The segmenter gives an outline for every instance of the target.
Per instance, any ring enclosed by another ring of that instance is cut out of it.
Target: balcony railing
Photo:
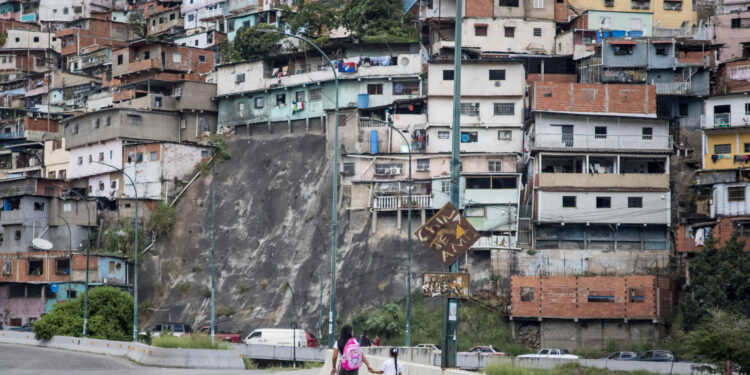
[[[368,118],[360,118],[359,121],[359,127],[362,128],[378,128],[387,127],[387,125],[385,121]]]
[[[742,66],[733,66],[728,69],[729,76],[730,80],[750,80],[750,65],[744,65]]]
[[[409,205],[408,196],[404,195],[399,196],[378,196],[373,198],[373,209],[389,210],[408,209]],[[432,197],[429,195],[414,195],[412,198],[412,209],[420,208],[430,208]]]
[[[686,81],[687,82],[676,82],[654,83],[656,87],[656,94],[688,94],[692,93],[692,87],[691,83]]]
[[[575,133],[571,134],[551,133],[536,133],[533,145],[534,148],[582,149],[630,149],[653,150],[667,150],[672,148],[672,137],[668,135],[619,135],[585,134]]]

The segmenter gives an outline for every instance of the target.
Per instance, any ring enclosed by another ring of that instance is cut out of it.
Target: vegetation
[[[97,252],[100,254],[110,254],[123,256],[127,256],[131,261],[134,257],[134,249],[135,237],[134,222],[133,218],[123,218],[120,222],[110,226],[102,235],[102,248]],[[148,239],[144,234],[143,227],[139,225],[139,249],[142,251],[147,245]]]
[[[285,4],[282,11],[282,19],[290,26],[293,33],[298,32],[310,38],[318,40],[324,37],[324,33],[339,24],[339,12],[340,4],[333,0],[309,1],[302,0],[297,6],[296,12]]]
[[[341,11],[341,25],[352,32],[354,37],[366,43],[403,42],[413,42],[417,40],[415,28],[411,18],[411,14],[403,12],[403,6],[401,0],[346,0]]]
[[[466,350],[478,345],[492,345],[502,351],[513,355],[527,353],[531,350],[512,340],[511,327],[501,313],[479,304],[465,303],[459,309],[458,346],[460,350]],[[403,301],[397,303],[392,303],[373,311],[359,313],[353,317],[351,323],[358,335],[364,329],[368,329],[368,335],[372,338],[379,336],[383,345],[403,345],[405,338],[405,305]],[[443,309],[442,304],[436,305],[429,299],[415,293],[412,297],[411,339],[413,344],[431,343],[440,345],[441,341],[443,325]]]
[[[92,338],[125,341],[129,341],[132,337],[133,327],[133,297],[127,293],[113,287],[96,287],[89,290],[89,319],[87,329],[87,336]],[[77,299],[63,302],[55,305],[50,313],[42,316],[33,326],[35,337],[42,340],[49,340],[52,336],[59,335],[81,337],[83,328],[84,296],[80,295]]]
[[[166,202],[160,201],[157,206],[156,210],[152,211],[149,222],[150,230],[154,232],[159,236],[165,236],[169,234],[175,222],[176,208]]]
[[[191,283],[186,281],[187,282],[182,282],[179,284],[178,285],[179,291],[180,289],[181,296],[186,297],[189,292],[191,287]]]
[[[178,337],[170,335],[161,335],[157,337],[153,337],[151,341],[153,346],[167,348],[203,349],[228,350],[228,346],[224,343],[218,340],[212,343],[211,339],[208,335],[200,333],[193,333],[187,336]]]
[[[508,360],[492,360],[486,365],[485,372],[488,375],[651,375],[656,373],[644,371],[632,371],[634,372],[618,371],[589,367],[584,367],[576,363],[568,363],[564,365],[558,366],[552,369],[529,369],[513,366]]]
[[[715,310],[710,312],[703,322],[694,330],[687,334],[686,340],[688,348],[691,353],[698,355],[720,368],[724,368],[726,361],[736,364],[736,371],[742,374],[750,374],[750,319],[739,316],[741,315]]]
[[[222,43],[221,50],[222,60],[226,62],[235,62],[249,60],[257,60],[271,54],[278,49],[278,44],[284,36],[280,34],[269,32],[260,32],[256,29],[264,29],[277,30],[274,25],[266,24],[259,24],[254,27],[243,27],[238,30],[233,40]]]

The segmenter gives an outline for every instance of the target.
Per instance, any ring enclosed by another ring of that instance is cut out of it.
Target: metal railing
[[[365,117],[359,119],[359,127],[362,128],[383,128],[387,127],[386,123],[384,121]]]
[[[409,203],[406,196],[400,196],[378,196],[373,198],[373,209],[390,210],[405,209],[409,207]],[[413,195],[411,208],[430,208],[432,197],[429,195]]]
[[[730,80],[750,80],[750,65],[744,65],[742,66],[735,66],[729,67],[728,71]]]
[[[537,133],[533,143],[533,147],[538,148],[557,148],[570,149],[574,148],[583,149],[633,149],[664,150],[672,148],[672,137],[668,135],[617,135],[587,134],[575,133],[571,134],[551,133]]]
[[[688,94],[692,93],[692,87],[691,82],[684,81],[686,82],[675,82],[653,83],[656,87],[656,94]]]

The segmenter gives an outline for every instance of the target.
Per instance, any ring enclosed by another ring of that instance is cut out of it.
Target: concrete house
[[[198,29],[200,31],[217,31],[224,28],[222,17],[224,14],[224,9],[226,5],[226,0],[194,0],[190,1],[183,1],[181,7],[181,13],[184,20],[184,29],[187,31]]]

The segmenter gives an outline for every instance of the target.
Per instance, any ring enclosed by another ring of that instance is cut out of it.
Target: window
[[[610,292],[589,292],[587,299],[588,303],[611,303],[615,302],[614,295]]]
[[[236,74],[235,79],[235,83],[240,83],[245,81],[245,74],[243,73],[239,73],[241,74]]]
[[[495,190],[500,189],[516,189],[516,177],[486,176],[476,176],[474,177],[466,177],[466,189],[491,189]]]
[[[297,91],[295,94],[295,98],[297,102],[304,102],[305,100],[305,91]]]
[[[72,131],[71,129],[72,134],[78,134],[79,130],[78,123],[74,123],[72,127]]]
[[[444,180],[442,181],[441,182],[441,192],[446,193],[450,193],[451,182],[448,180]]]
[[[286,95],[284,94],[277,94],[276,97],[276,105],[278,106],[285,105],[286,103]]]
[[[512,140],[512,131],[508,130],[499,130],[498,133],[498,140],[505,140],[507,141]]]
[[[745,187],[743,186],[736,186],[734,187],[728,187],[727,190],[727,200],[731,202],[738,202],[745,201]]]
[[[643,198],[641,197],[628,197],[628,208],[642,208],[643,206]]]
[[[44,211],[44,206],[45,206],[43,202],[34,202],[33,207],[34,211]]]
[[[542,29],[540,28],[533,28],[533,36],[536,37],[542,37]]]
[[[63,10],[63,14],[66,15],[70,12],[69,11],[67,7],[64,7]]]
[[[745,103],[745,113],[746,115],[750,115],[750,103]]]
[[[424,159],[417,159],[416,163],[417,165],[417,171],[429,171],[430,169],[430,159],[426,158],[422,158]]]
[[[631,27],[629,27],[633,30],[640,30],[641,28],[641,19],[639,18],[631,18],[630,21]]]
[[[727,154],[731,153],[731,144],[718,144],[714,145],[714,154]]]
[[[478,133],[476,132],[461,132],[461,143],[474,143],[478,142]]]
[[[544,0],[534,0],[533,5],[534,8],[539,9],[543,9],[544,7]]]
[[[631,8],[634,9],[649,9],[650,7],[650,1],[648,0],[631,0]]]
[[[84,158],[79,156],[77,160],[77,164],[80,165],[82,165],[83,159]]]
[[[176,16],[176,14],[175,13],[171,13],[169,16],[169,20],[175,20]]]
[[[734,18],[732,19],[731,20],[731,28],[740,28],[741,26],[741,19],[739,18]]]
[[[613,44],[614,50],[614,54],[617,55],[632,55],[633,53],[633,45],[629,44],[624,45],[620,44],[615,44],[614,46]]]
[[[448,131],[438,131],[438,139],[449,139],[450,137],[450,132]]]
[[[652,140],[653,138],[653,128],[651,127],[646,127],[642,128],[642,139],[645,140]]]
[[[443,75],[443,80],[454,80],[454,70],[447,70],[447,69],[442,71]]]
[[[204,55],[199,55],[199,62],[206,62],[206,56]],[[196,43],[198,42],[196,39]]]
[[[679,116],[685,117],[689,115],[689,107],[687,103],[679,103],[679,109],[678,107]]]
[[[317,89],[313,89],[309,90],[310,101],[317,101],[321,100],[322,96],[322,89],[320,88],[315,88]]]
[[[502,161],[500,160],[489,160],[488,163],[488,171],[491,172],[502,172]]]
[[[105,121],[105,126],[110,126],[111,124],[111,116],[107,115],[109,116],[106,116]]]
[[[596,197],[596,208],[611,208],[611,197]]]
[[[499,0],[499,6],[518,7],[519,5],[519,0]]]
[[[114,261],[109,261],[108,270],[109,268],[109,273],[111,273],[115,272],[115,269],[116,265]]]
[[[193,22],[194,20],[194,14],[189,14],[188,17],[188,22]]]
[[[92,127],[96,128],[99,128],[100,126],[100,118],[96,118],[95,120],[94,118],[94,126]]]
[[[664,46],[657,46],[655,49],[655,54],[659,56],[667,56],[668,54],[668,48]]]
[[[37,43],[39,42],[39,38],[40,37],[36,36],[33,38],[33,42]]]
[[[28,275],[34,275],[38,276],[43,274],[43,260],[37,260],[29,259],[28,264]],[[19,232],[20,234],[20,231],[16,231]]]
[[[346,162],[344,163],[343,164],[343,169],[342,174],[345,176],[353,176],[355,173],[355,163],[351,162]]]
[[[158,152],[156,151],[151,151],[149,155],[149,159],[150,161],[154,161],[158,160]]]
[[[90,153],[88,156],[88,162],[91,163],[93,162],[93,157]]]
[[[676,10],[678,11],[682,10],[682,1],[664,1],[664,9],[667,10]]]
[[[499,70],[489,70],[489,80],[505,80],[506,75],[505,74],[506,71],[503,69]]]
[[[139,115],[127,114],[127,118],[128,122],[129,125],[138,126],[141,124],[141,116]]]
[[[104,161],[104,152],[100,152],[98,156],[98,161]]]
[[[382,95],[383,93],[383,85],[381,84],[368,84],[367,87],[367,93],[370,95]]]
[[[645,301],[645,296],[646,292],[644,288],[630,288],[630,302],[633,303],[644,303]],[[622,353],[622,358],[630,358],[629,356],[625,357],[626,353]]]
[[[121,54],[117,56],[117,63],[118,65],[122,65],[123,63],[123,55]]]
[[[77,297],[77,291],[75,290],[67,290],[67,299],[76,299]]]
[[[68,274],[70,262],[69,259],[62,258],[60,259],[56,259],[55,262],[55,273],[59,275],[61,274],[63,275]]]
[[[607,135],[607,128],[604,126],[599,126],[595,127],[595,138],[598,139],[606,139]]]
[[[21,298],[25,297],[26,294],[25,289],[25,285],[10,284],[9,297],[12,298]],[[21,325],[20,319],[17,320],[19,320],[18,324],[14,324],[11,321],[11,325]]]
[[[150,51],[145,51],[143,54],[143,59],[146,60],[150,59]]]
[[[254,107],[257,109],[264,108],[264,97],[256,97],[254,101]]]
[[[240,116],[243,116],[244,114],[245,106],[245,102],[240,102],[238,103],[238,107],[237,109]]]
[[[162,106],[162,97],[160,96],[155,96],[154,99],[154,107],[157,108],[161,108]]]
[[[486,25],[480,25],[478,24],[474,26],[475,34],[475,36],[487,36],[488,26]]]
[[[515,27],[504,27],[504,34],[506,38],[514,38]]]
[[[393,95],[419,95],[420,81],[416,80],[411,80],[407,81],[393,81]]]
[[[575,196],[563,196],[562,199],[562,207],[567,208],[575,208],[577,203],[577,197]]]
[[[479,116],[479,103],[461,103],[460,106],[460,114],[466,116]]]

